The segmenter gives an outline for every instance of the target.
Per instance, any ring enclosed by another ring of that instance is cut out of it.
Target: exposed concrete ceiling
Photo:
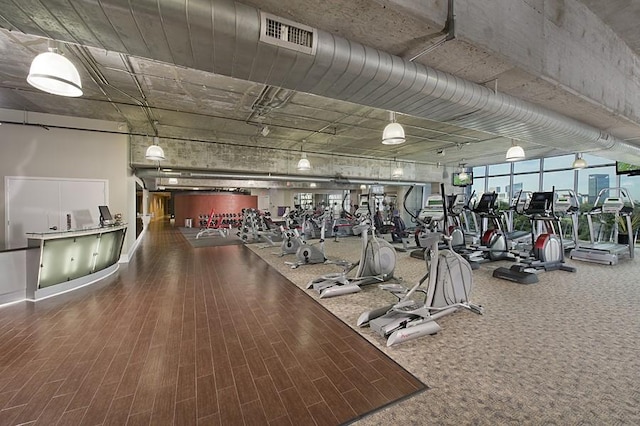
[[[298,151],[303,145],[307,151],[373,158],[398,159],[430,164],[438,163],[479,165],[500,162],[509,143],[509,136],[408,115],[398,117],[407,132],[407,143],[397,146],[380,145],[381,133],[389,118],[386,110],[233,78],[189,67],[172,65],[153,53],[154,46],[145,47],[153,61],[131,53],[137,46],[123,46],[122,53],[102,49],[113,36],[112,31],[96,24],[98,18],[88,18],[82,23],[61,19],[53,24],[41,15],[37,5],[26,5],[16,1],[3,1],[0,25],[13,31],[0,30],[0,55],[11,60],[0,62],[0,107],[127,122],[133,134],[152,134],[156,131],[164,138],[188,139]],[[632,120],[609,110],[577,94],[510,64],[499,56],[475,46],[467,40],[457,39],[441,44],[446,16],[446,1],[428,1],[426,6],[414,1],[336,0],[285,1],[263,0],[243,3],[406,59],[425,52],[415,61],[561,113],[631,142],[640,141],[640,126]],[[84,25],[90,26],[93,48],[67,44],[66,54],[80,67],[85,95],[78,99],[66,99],[38,92],[24,81],[31,61],[36,54],[46,50],[47,40],[38,36],[62,38],[62,26],[74,34],[80,34]],[[624,24],[628,17],[612,13],[597,2],[582,0],[633,47],[634,29]],[[529,158],[567,153],[542,141],[523,141]],[[59,2],[41,0],[51,11],[63,13],[70,4],[80,16],[86,16],[92,8],[88,2],[70,2],[66,7]],[[108,9],[122,20],[111,23],[125,34],[127,29],[126,14],[112,2],[103,2],[101,13]],[[437,7],[441,19],[429,20],[415,11],[421,7]],[[238,165],[239,169],[249,169],[249,165]],[[160,25],[156,22],[137,25]]]

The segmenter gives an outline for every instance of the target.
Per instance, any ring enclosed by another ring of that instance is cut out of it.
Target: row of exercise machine
[[[447,195],[448,221],[443,221],[441,205],[445,202],[440,194],[429,196],[425,206],[413,220],[418,224],[415,234],[416,247],[424,247],[420,240],[433,231],[447,227],[453,239],[452,246],[476,267],[478,263],[500,260],[518,261],[507,272],[503,267],[494,276],[526,284],[539,281],[534,275],[541,270],[555,270],[576,271],[564,263],[565,251],[573,259],[615,265],[621,257],[634,258],[634,238],[619,239],[619,228],[632,229],[633,201],[625,188],[603,188],[596,197],[593,206],[583,214],[588,225],[589,240],[580,240],[578,235],[580,210],[578,200],[573,190],[557,190],[534,192],[521,191],[514,197],[508,210],[500,211],[496,209],[497,193],[486,193],[470,208],[470,197],[465,198],[464,194]],[[517,216],[525,218],[529,229],[514,229],[514,220]],[[422,258],[422,250],[413,250],[411,257]],[[407,248],[406,237],[403,246]]]
[[[451,237],[439,232],[432,232],[425,241],[430,246],[424,250],[425,273],[416,283],[409,287],[396,283],[388,282],[393,280],[397,261],[395,248],[390,242],[383,239],[376,231],[375,217],[367,203],[363,204],[354,215],[358,221],[353,227],[360,238],[360,259],[354,263],[339,261],[331,261],[344,266],[341,272],[325,274],[309,281],[305,288],[318,292],[320,298],[334,297],[361,291],[362,286],[379,283],[381,288],[393,294],[397,299],[395,303],[364,312],[358,319],[357,325],[363,327],[368,326],[386,339],[387,347],[426,335],[437,333],[441,329],[435,320],[461,309],[467,309],[479,314],[483,313],[483,308],[469,301],[474,279],[468,261],[450,248],[442,248],[439,244],[443,241],[451,242]],[[299,251],[304,249],[308,244],[301,242],[296,251],[298,262],[288,262],[293,267],[301,266]],[[443,205],[442,213],[446,216],[447,212]],[[321,235],[320,244],[323,240]]]
[[[314,218],[321,234],[318,244],[310,244],[301,236],[305,234],[304,225],[309,219],[298,208],[286,212],[284,224],[276,232],[267,218],[255,209],[245,209],[239,235],[246,235],[245,242],[267,242],[266,247],[280,245],[280,255],[296,254],[296,261],[286,263],[295,268],[306,264],[333,263],[344,267],[341,272],[322,275],[309,281],[305,287],[318,292],[320,299],[358,292],[364,286],[375,283],[398,298],[395,303],[364,312],[358,319],[357,326],[368,326],[387,340],[388,346],[438,332],[440,327],[435,320],[462,308],[479,314],[483,314],[483,307],[469,302],[474,280],[472,270],[484,261],[514,260],[512,267],[497,267],[492,276],[524,284],[538,282],[537,274],[542,271],[559,270],[574,272],[575,268],[565,264],[565,251],[570,250],[571,258],[615,265],[625,252],[633,259],[633,240],[626,244],[610,241],[618,232],[617,224],[622,219],[630,230],[634,204],[624,188],[607,188],[600,191],[591,210],[585,213],[589,224],[590,242],[580,241],[577,237],[579,206],[575,193],[568,190],[556,190],[527,193],[521,191],[512,201],[511,220],[505,220],[505,214],[496,211],[497,193],[485,193],[471,206],[471,198],[461,194],[428,196],[424,206],[414,218],[416,230],[398,229],[392,235],[403,243],[401,248],[377,234],[373,213],[367,204],[360,207],[354,216],[358,222],[350,224],[353,233],[361,236],[360,259],[354,263],[343,261],[328,261],[324,253],[324,239],[328,221],[336,223],[328,208]],[[425,274],[411,288],[393,282],[396,263],[396,249],[408,249],[411,238],[416,245],[411,255],[425,262]],[[531,229],[524,231],[513,230],[513,215],[526,217]],[[301,235],[294,223],[301,223],[303,227]],[[606,231],[613,217],[613,227]]]

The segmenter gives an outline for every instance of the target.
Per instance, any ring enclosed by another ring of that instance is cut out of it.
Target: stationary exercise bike
[[[449,242],[449,249],[440,250],[438,245],[443,236],[436,231],[427,236],[425,253],[426,273],[414,286],[408,289],[399,284],[381,284],[379,287],[390,292],[399,299],[397,303],[362,313],[357,322],[358,326],[368,326],[387,340],[386,345],[390,346],[423,336],[437,333],[442,329],[435,321],[460,309],[467,309],[480,315],[485,311],[482,306],[469,303],[469,299],[473,284],[473,278],[470,264],[451,248],[451,239],[448,235],[443,238]],[[424,294],[423,300],[413,300],[419,293]],[[427,289],[422,289],[422,284],[428,280]]]
[[[295,254],[300,246],[304,244],[304,240],[300,235],[294,223],[297,214],[297,210],[293,211],[287,207],[283,216],[285,222],[285,226],[279,226],[282,234],[281,253],[275,253],[281,256],[291,254]]]
[[[320,293],[320,298],[327,298],[361,291],[362,285],[385,282],[393,278],[396,261],[396,252],[392,245],[386,241],[376,237],[374,226],[369,215],[361,224],[361,255],[359,261],[347,268],[342,272],[324,275],[310,281],[305,288],[312,288]],[[347,276],[357,265],[357,270],[354,277]]]
[[[342,261],[328,261],[325,256],[324,251],[325,232],[327,219],[330,214],[330,209],[326,206],[321,217],[320,230],[320,239],[318,244],[310,244],[304,243],[299,246],[296,252],[296,262],[285,262],[285,264],[290,265],[292,269],[308,264],[331,263],[346,264]]]

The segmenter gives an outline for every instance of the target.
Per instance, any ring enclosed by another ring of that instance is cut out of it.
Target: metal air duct
[[[587,151],[606,150],[607,157],[640,164],[640,148],[602,132],[598,129],[538,106],[504,94],[496,93],[485,87],[334,35],[262,13],[258,9],[228,0],[137,0],[124,6],[120,0],[101,0],[100,7],[84,0],[67,0],[70,5],[63,13],[55,13],[60,3],[53,0],[42,0],[29,6],[30,17],[21,14],[21,0],[12,0],[0,24],[6,28],[37,35],[47,35],[59,40],[89,45],[233,77],[328,97],[442,122],[569,151]]]

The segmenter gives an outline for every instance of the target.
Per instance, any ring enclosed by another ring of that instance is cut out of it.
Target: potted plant
[[[620,216],[617,218],[618,232],[618,244],[628,244],[630,240],[633,240],[635,236],[633,231],[637,231],[640,227],[640,212],[634,212],[635,214],[631,218],[631,229],[628,229],[626,216]]]

